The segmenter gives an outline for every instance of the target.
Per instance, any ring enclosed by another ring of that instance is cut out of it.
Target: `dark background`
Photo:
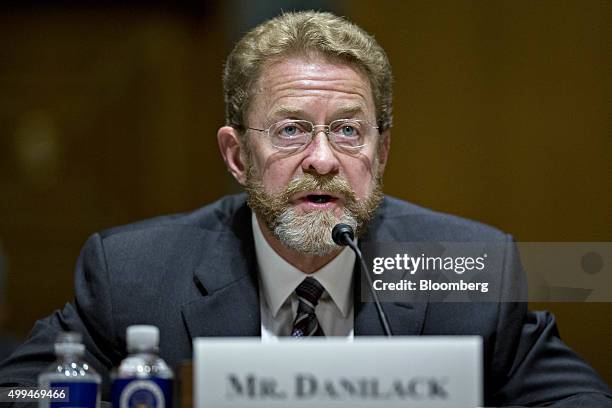
[[[611,1],[442,1],[432,2],[368,1],[325,2],[275,1],[262,3],[233,0],[226,2],[142,2],[134,1],[58,2],[26,1],[0,4],[0,237],[7,262],[5,295],[7,316],[2,333],[24,337],[35,322],[73,297],[73,265],[86,236],[100,229],[156,215],[193,209],[239,189],[225,170],[216,145],[216,129],[224,123],[221,75],[223,61],[235,40],[251,26],[279,12],[308,5],[344,14],[373,34],[389,54],[395,73],[395,124],[392,134],[392,155],[385,179],[385,192],[435,209],[479,220],[512,233],[520,241],[612,241],[612,62]],[[612,303],[560,303],[531,305],[556,312],[563,339],[612,383]]]

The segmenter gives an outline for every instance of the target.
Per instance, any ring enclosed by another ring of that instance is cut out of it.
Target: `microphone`
[[[354,229],[349,225],[340,223],[334,226],[332,230],[332,238],[335,243],[340,246],[348,246],[353,250],[360,262],[361,268],[367,278],[369,289],[375,304],[379,318],[386,336],[390,337],[393,335],[383,308],[373,287],[372,279],[368,268],[362,256],[361,252],[354,239]]]
[[[350,225],[344,224],[336,224],[332,230],[332,238],[335,243],[340,246],[344,246],[349,245],[349,243],[353,241],[354,237],[354,233],[353,229]]]

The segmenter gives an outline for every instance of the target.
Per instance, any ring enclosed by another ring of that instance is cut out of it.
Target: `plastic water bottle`
[[[64,332],[59,334],[54,345],[57,361],[51,365],[48,369],[40,374],[38,378],[39,387],[47,389],[66,388],[68,400],[64,402],[54,401],[44,398],[40,400],[39,406],[53,408],[67,407],[94,408],[100,406],[100,391],[101,377],[83,358],[85,351],[81,335],[74,332]]]
[[[128,355],[113,373],[112,398],[114,408],[172,408],[173,373],[164,360],[158,356],[159,330],[156,326],[140,325],[127,327],[127,341]]]

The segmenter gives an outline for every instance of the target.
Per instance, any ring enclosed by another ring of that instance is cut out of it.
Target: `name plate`
[[[342,339],[315,339],[297,340],[289,338],[273,343],[262,343],[260,339],[218,338],[199,338],[194,340],[194,399],[198,408],[248,408],[303,407],[332,408],[355,407],[374,408],[416,407],[423,408],[451,408],[475,407],[482,405],[482,340],[476,336],[417,336],[385,338],[376,337],[356,338],[352,343]]]

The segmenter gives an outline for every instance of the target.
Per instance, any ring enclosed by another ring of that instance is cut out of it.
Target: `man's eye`
[[[297,132],[297,127],[292,125],[289,125],[282,128],[282,134],[286,135],[287,136],[294,136]]]
[[[279,129],[278,133],[280,137],[286,137],[288,138],[295,137],[303,133],[303,131],[298,125],[294,124],[288,124],[283,126]]]
[[[343,125],[341,129],[341,135],[345,137],[354,137],[358,135],[358,131],[354,126],[348,125]]]
[[[359,138],[361,131],[358,122],[345,122],[343,123],[339,123],[333,127],[332,132],[338,137],[349,139]]]

